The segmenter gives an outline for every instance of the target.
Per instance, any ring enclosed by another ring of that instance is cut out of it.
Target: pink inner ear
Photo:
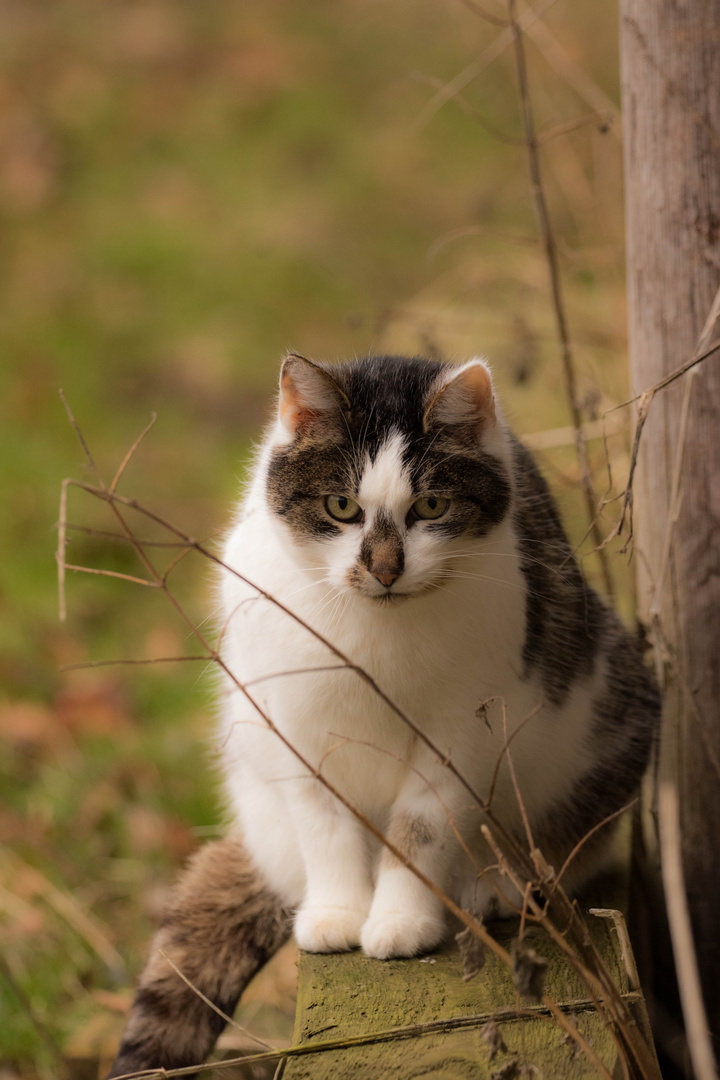
[[[457,381],[464,383],[470,394],[477,410],[483,416],[495,421],[495,406],[490,377],[485,367],[479,364],[474,364],[458,376]]]
[[[442,386],[430,404],[425,415],[425,424],[426,428],[434,423],[449,425],[471,425],[479,429],[486,424],[495,424],[495,406],[490,376],[483,364],[475,362],[462,369]]]
[[[319,414],[302,401],[300,393],[296,384],[290,373],[284,373],[281,379],[280,386],[279,414],[282,422],[290,431],[295,432],[299,426],[316,418]]]

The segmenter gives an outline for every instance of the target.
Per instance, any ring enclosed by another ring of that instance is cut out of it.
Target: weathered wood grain
[[[720,542],[720,353],[656,396],[642,438],[635,489],[635,526],[640,615],[651,628],[659,653],[669,659],[662,761],[665,774],[677,780],[681,806],[685,877],[710,1026],[720,1038],[720,859]],[[631,373],[634,393],[642,392],[691,357],[720,284],[720,0],[621,0],[621,38],[627,224],[627,262]],[[673,475],[678,460],[682,407],[687,378],[693,378],[677,501],[673,499]],[[658,952],[660,922],[653,929],[653,951]],[[720,339],[720,327],[715,327],[710,343]],[[672,537],[672,547],[667,560],[667,540]]]

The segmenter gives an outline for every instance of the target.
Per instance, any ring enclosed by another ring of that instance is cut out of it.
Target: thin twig
[[[250,1032],[239,1024],[216,1005],[182,972],[164,950],[160,948],[158,951],[184,983],[207,1005],[228,1024],[237,1030],[246,1037],[268,1050],[274,1050],[275,1048]]]
[[[610,130],[617,140],[621,140],[621,112],[615,103],[589,75],[585,69],[576,64],[541,19],[526,22],[525,30],[547,62],[598,115],[607,114],[611,122]]]
[[[359,1046],[395,1041],[399,1039],[422,1037],[440,1032],[480,1027],[492,1020],[505,1024],[532,1018],[540,1019],[555,1016],[551,1007],[544,1004],[527,1004],[519,1008],[509,1007],[471,1015],[441,1019],[413,1025],[400,1026],[341,1038],[303,1043],[262,1054],[250,1054],[219,1062],[210,1062],[173,1070],[161,1071],[154,1069],[124,1074],[116,1080],[149,1080],[157,1076],[174,1077],[190,1075],[198,1071],[214,1069],[221,1070],[284,1058],[300,1057]],[[594,1010],[594,1002],[582,998],[553,1003],[560,1014],[580,1014]],[[639,1000],[640,996],[636,991],[622,995],[625,1001],[632,1002]],[[604,1066],[600,1063],[600,1074],[605,1076]]]
[[[531,912],[566,956],[586,984],[599,1012],[608,1014],[609,1028],[622,1060],[625,1053],[629,1053],[643,1076],[648,1080],[656,1073],[652,1056],[645,1042],[615,985],[607,968],[589,937],[585,924],[579,918],[575,905],[570,903],[561,886],[557,888],[555,899],[570,916],[567,931],[562,934],[531,893],[527,901]],[[505,856],[487,825],[481,825],[481,831],[497,858],[502,872],[507,875],[518,892],[522,893],[524,885]],[[573,944],[565,938],[567,933],[572,935]],[[542,882],[538,882],[538,890],[542,891]]]
[[[66,523],[66,527],[67,531],[75,531],[127,544],[132,543],[126,535],[108,530],[103,530],[78,524],[70,523]],[[139,541],[144,547],[161,547],[174,548],[191,546],[180,540],[168,541],[162,541],[143,538]]]
[[[505,741],[497,757],[493,771],[491,782],[485,804],[487,808],[491,807],[493,800],[499,773],[503,758],[509,751],[509,746],[513,740],[527,723],[536,716],[539,711],[544,707],[544,702],[541,700],[514,729],[508,737],[505,731]]]
[[[68,403],[63,389],[61,387],[58,392],[67,414],[70,422],[83,449],[87,462],[91,469],[99,485],[104,488],[103,481],[83,435]]]
[[[695,355],[670,373],[659,380],[649,388],[625,401],[606,410],[604,416],[629,406],[639,401],[646,395],[653,395],[659,391],[664,389],[693,368],[716,354],[720,349],[720,341],[704,351],[699,355]]]
[[[212,647],[200,630],[191,621],[167,585],[146,557],[118,508],[118,504],[129,505],[141,512],[146,512],[133,500],[128,500],[103,486],[97,489],[75,482],[79,486],[108,501],[124,531],[132,538],[139,557],[153,577],[153,584],[163,592],[201,645],[248,701],[268,727],[290,751],[311,776],[318,780],[357,820],[433,893],[440,902],[506,963],[511,964],[511,958],[505,949],[489,935],[483,924],[465,911],[414,865],[410,859],[371,821],[312,765],[275,724],[268,714]],[[323,640],[331,650],[375,687],[374,680],[357,665],[352,664],[343,654],[268,593],[249,582],[237,571],[231,572],[309,629],[319,640]],[[414,723],[407,717],[407,722],[443,761],[447,760]],[[400,711],[378,687],[376,691],[400,716]],[[206,549],[202,549],[209,559],[224,566],[221,560]],[[182,535],[175,527],[165,523],[172,532]],[[149,516],[161,523],[161,519],[147,511]],[[464,781],[471,794],[473,788]]]
[[[220,568],[232,575],[270,602],[313,636],[369,686],[390,710],[409,727],[413,732],[440,760],[445,761],[449,769],[481,809],[485,810],[486,806],[482,798],[447,756],[413,720],[384,692],[371,676],[324,636],[284,604],[233,567],[228,564],[208,548],[173,525],[134,500],[109,491],[104,487],[95,487],[84,482],[71,480],[69,484],[107,502],[112,506],[125,506],[140,513],[185,541],[193,548]],[[148,560],[141,556],[146,567],[156,580],[151,582],[144,582],[166,590],[161,579]],[[145,579],[136,579],[142,584]],[[188,621],[183,612],[184,621]]]
[[[77,572],[106,577],[110,577],[153,588],[159,587],[156,582],[119,572],[110,570],[65,563],[65,569]]]
[[[66,621],[67,615],[65,583],[66,571],[65,561],[67,542],[67,494],[70,481],[66,479],[62,481],[59,512],[58,540],[56,556],[58,579],[58,596],[59,620],[62,624]]]
[[[566,316],[555,239],[543,186],[534,117],[530,98],[522,30],[516,14],[516,0],[507,0],[514,44],[521,108],[525,132],[532,191],[549,273],[555,318],[561,352],[566,391],[575,433],[575,443],[588,513],[599,558],[606,592],[609,596],[613,596],[613,584],[606,555],[601,545],[603,538],[597,522],[596,496],[589,468],[587,450],[582,423],[582,415],[577,393],[575,365]]]
[[[628,523],[628,535],[622,551],[627,550],[633,539],[633,486],[635,473],[639,458],[639,451],[642,435],[656,394],[696,368],[700,364],[720,350],[720,342],[710,345],[720,314],[720,288],[718,288],[692,356],[688,360],[650,387],[624,402],[605,411],[602,420],[619,410],[638,402],[636,423],[627,482],[624,491],[615,497],[606,496],[602,501],[597,513],[598,518],[610,502],[622,499],[621,509],[615,524],[599,547],[604,548],[617,536],[621,534],[627,519]],[[576,552],[590,533],[589,528],[576,550]]]
[[[636,803],[637,797],[614,812],[607,816],[591,828],[577,843],[568,855],[554,880],[555,885],[559,884],[574,858],[577,856],[582,848],[593,835],[631,808]]]
[[[115,491],[120,480],[125,470],[131,459],[145,437],[153,427],[157,419],[157,414],[153,412],[150,420],[144,429],[135,440],[126,454],[117,471],[110,486],[110,491]]]
[[[461,848],[477,871],[480,871],[480,866],[476,858],[474,857],[456,825],[454,816],[439,792],[436,785],[431,782],[418,768],[414,766],[405,758],[385,747],[381,747],[372,742],[349,736],[342,736],[342,744],[336,744],[322,756],[326,758],[330,752],[339,749],[341,745],[361,745],[387,756],[402,764],[410,771],[423,781],[438,801],[446,817],[447,821]],[[330,736],[336,734],[329,731]]]
[[[183,610],[165,582],[160,581],[160,587],[202,646],[225,672],[232,683],[241,691],[269,729],[275,733],[306,770],[309,776],[315,778],[355,816],[363,826],[436,896],[451,912],[507,964],[512,963],[509,954],[487,932],[482,924],[460,908],[413,864],[406,856],[321,774],[312,766],[282,734],[248,691],[211,647]],[[399,717],[405,721],[466,787],[483,809],[482,801],[453,765],[428,738],[384,693],[364,670],[351,663],[335,646],[264,590],[258,588],[240,573],[176,528],[136,502],[101,488],[76,482],[77,486],[111,504],[122,527],[132,537],[131,531],[118,507],[128,506],[155,521],[189,542],[218,565],[222,566],[301,624],[362,677]],[[614,1002],[613,1015],[623,1022],[622,1011],[618,1012],[617,992],[599,956],[594,952],[590,958],[599,971],[600,981],[583,964],[579,968],[590,988],[595,981]],[[502,830],[519,864],[527,866],[525,881],[530,880],[532,868],[512,837]],[[139,555],[151,574],[160,578],[141,550]],[[555,931],[554,936],[565,949],[569,948],[562,935]],[[488,816],[498,828],[502,826],[485,807]],[[635,1050],[634,1056],[642,1061],[642,1048]],[[632,1045],[632,1031],[627,1041]],[[597,1009],[603,1009],[598,1000]]]
[[[269,593],[259,588],[196,541],[136,502],[109,491],[101,481],[98,487],[73,481],[77,487],[107,502],[155,585],[164,592],[179,615],[206,651],[208,660],[216,662],[231,682],[245,697],[269,730],[277,736],[305,769],[308,776],[317,780],[388,850],[465,925],[509,966],[511,959],[506,950],[488,934],[482,923],[456,905],[447,894],[430,880],[317,769],[313,767],[282,733],[244,685],[240,682],[184,611],[165,581],[151,563],[121,512],[121,507],[128,507],[147,516],[240,580],[303,626],[370,686],[392,711],[406,723],[463,785],[500,831],[502,826],[445,754],[402,712],[361,667],[352,663],[335,646]],[[553,938],[571,956],[594,997],[595,1006],[604,1014],[607,1008],[607,1021],[612,1024],[613,1038],[618,1039],[614,1025],[629,1023],[628,1014],[604,964],[594,949],[583,945],[585,959],[582,963],[531,895],[532,915],[548,927]],[[513,854],[526,875],[523,884],[532,879],[533,867],[511,836],[502,830]],[[623,1036],[635,1059],[642,1063],[644,1044],[638,1046],[633,1031],[623,1032]],[[578,922],[574,909],[560,888],[557,899],[562,908],[569,910],[572,922]],[[593,987],[598,987],[609,1001],[604,1006]],[[540,881],[538,887],[542,892],[546,884]],[[509,866],[503,854],[503,865]],[[184,1075],[181,1070],[172,1075]]]
[[[503,731],[505,742],[505,751],[513,787],[520,812],[528,843],[530,852],[535,850],[535,843],[525,805],[519,787],[516,775],[507,732],[507,713],[505,701],[501,700],[503,723]]]
[[[512,28],[506,27],[490,45],[468,66],[440,89],[426,105],[413,125],[413,129],[417,134],[424,129],[440,109],[480,75],[484,70],[508,48],[512,45],[513,39]],[[523,14],[519,21],[524,28],[542,16],[555,2],[555,0],[540,0],[535,7]]]
[[[469,116],[494,138],[507,145],[516,146],[524,146],[524,138],[507,135],[489,121],[460,93],[455,93],[452,98],[454,104]],[[416,71],[414,76],[417,80],[436,89],[442,89],[444,83],[439,78]]]
[[[660,787],[659,806],[662,875],[674,957],[689,1051],[696,1080],[718,1080],[718,1074],[703,1000],[684,881],[682,862],[682,844],[677,793],[671,782],[663,782]]]
[[[68,671],[111,666],[126,666],[149,665],[167,663],[205,661],[212,661],[213,657],[206,655],[192,655],[188,656],[154,657],[150,658],[120,658],[81,662],[59,666],[58,670],[63,672]]]
[[[473,0],[459,0],[462,4],[476,15],[492,25],[505,28],[508,24],[506,20],[492,14]]]
[[[678,519],[683,495],[681,488],[681,480],[688,429],[689,408],[694,380],[698,369],[690,369],[684,379],[684,389],[671,486],[669,510],[662,550],[661,560],[652,601],[649,610],[650,619],[653,624],[659,620],[662,595],[667,570],[670,560],[674,527]]]

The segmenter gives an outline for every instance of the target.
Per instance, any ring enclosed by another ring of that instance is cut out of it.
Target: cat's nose
[[[400,575],[399,572],[384,569],[379,572],[373,569],[372,573],[376,580],[386,588],[390,588]]]

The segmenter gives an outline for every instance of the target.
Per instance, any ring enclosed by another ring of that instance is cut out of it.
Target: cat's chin
[[[403,602],[413,598],[417,594],[413,593],[387,593],[387,594],[376,596],[369,596],[368,598],[373,601],[376,605],[388,607],[396,606]]]
[[[389,592],[382,594],[373,594],[361,591],[361,595],[376,605],[383,607],[393,607],[422,595],[432,588],[432,585],[427,585],[411,591],[399,592]]]

